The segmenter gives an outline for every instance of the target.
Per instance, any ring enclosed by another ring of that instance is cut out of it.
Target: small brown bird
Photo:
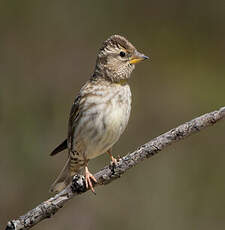
[[[148,57],[138,51],[128,40],[121,36],[117,35],[113,35],[104,42],[97,56],[96,66],[93,74],[90,79],[81,89],[73,104],[70,114],[68,128],[68,134],[67,139],[62,142],[51,154],[52,156],[65,149],[68,149],[68,159],[63,169],[51,188],[51,191],[58,192],[65,188],[71,182],[74,175],[80,173],[83,168],[86,181],[86,187],[91,189],[94,192],[92,181],[97,182],[94,176],[88,171],[88,161],[106,152],[110,155],[112,162],[117,163],[111,154],[112,147],[118,140],[125,129],[129,119],[131,107],[131,92],[128,83],[131,73],[135,69],[135,64],[143,60],[148,59]]]

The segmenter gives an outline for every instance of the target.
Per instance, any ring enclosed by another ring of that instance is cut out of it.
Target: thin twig
[[[155,155],[157,153],[162,150],[169,145],[177,141],[179,141],[207,127],[211,126],[221,119],[225,118],[225,107],[223,107],[218,110],[203,115],[183,124],[157,137],[145,144],[140,147],[135,151],[121,158],[116,165],[109,165],[105,167],[94,175],[98,182],[95,186],[100,185],[104,185],[109,183],[118,178],[125,172],[132,167],[136,165],[140,162]],[[8,222],[6,230],[22,230],[29,229],[44,219],[48,218],[55,214],[66,202],[77,195],[81,194],[87,191],[85,185],[83,176],[77,175],[73,180],[72,185],[70,185],[61,192],[48,200],[43,202],[36,207],[17,219]]]

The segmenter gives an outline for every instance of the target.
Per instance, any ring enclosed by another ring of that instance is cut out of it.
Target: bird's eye
[[[121,50],[120,55],[121,57],[125,57],[126,53],[122,51]]]

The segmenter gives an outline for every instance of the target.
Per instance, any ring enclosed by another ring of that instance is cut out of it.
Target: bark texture
[[[109,165],[105,167],[95,174],[95,177],[99,183],[94,186],[100,185],[104,185],[109,183],[118,178],[129,169],[136,165],[140,162],[155,155],[157,153],[162,150],[169,145],[177,141],[179,141],[207,127],[211,126],[221,119],[225,118],[225,107],[223,107],[218,110],[203,115],[183,124],[157,137],[145,144],[140,147],[135,151],[126,155],[120,159],[116,165]],[[73,180],[72,184],[59,193],[47,200],[43,202],[33,209],[29,211],[25,214],[16,219],[9,221],[6,227],[6,230],[22,230],[29,229],[44,219],[49,218],[53,215],[69,200],[74,197],[87,191],[85,184],[84,178],[80,175],[76,175]]]

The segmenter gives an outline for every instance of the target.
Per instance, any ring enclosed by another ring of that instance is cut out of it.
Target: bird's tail
[[[57,193],[61,191],[67,186],[69,185],[72,180],[72,176],[70,170],[70,159],[69,157],[65,165],[57,178],[53,184],[51,185],[50,190],[52,192]]]

